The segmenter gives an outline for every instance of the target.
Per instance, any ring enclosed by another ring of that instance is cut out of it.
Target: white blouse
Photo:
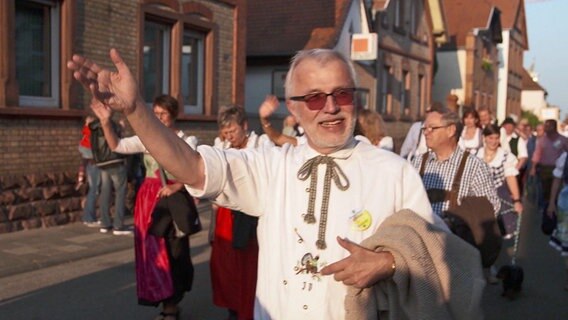
[[[114,151],[118,153],[125,154],[148,153],[148,151],[138,136],[135,135],[130,137],[122,138],[119,141],[117,147]],[[176,135],[181,138],[195,150],[197,148],[198,140],[195,136],[186,136],[183,131],[179,130]]]
[[[468,151],[472,154],[476,154],[479,149],[483,147],[483,142],[482,138],[481,129],[480,128],[476,128],[475,132],[472,138],[468,140],[465,136],[466,128],[463,129],[463,130],[460,138],[458,144],[462,149]]]

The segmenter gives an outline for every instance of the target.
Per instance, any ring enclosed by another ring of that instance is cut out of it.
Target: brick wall
[[[234,57],[233,47],[234,27],[235,22],[234,15],[234,11],[233,7],[226,4],[221,1],[191,0],[205,6],[213,11],[213,22],[218,26],[217,31],[215,47],[217,51],[216,64],[217,68],[215,77],[217,82],[215,93],[217,96],[217,104],[220,106],[233,103],[233,68],[236,67],[232,64]],[[187,0],[183,2],[189,2]]]
[[[59,116],[55,113],[48,118],[37,116],[9,115],[0,117],[0,233],[69,223],[80,219],[85,192],[85,187],[75,191],[76,176],[80,158],[77,148],[81,135],[82,119],[76,116]],[[111,48],[117,48],[136,78],[139,71],[137,70],[139,26],[139,1],[129,0],[77,0],[76,5],[73,49],[75,53],[83,54],[96,61],[105,67],[112,67],[108,53]],[[213,11],[213,22],[217,24],[216,50],[217,68],[213,93],[217,95],[218,105],[230,104],[235,95],[233,91],[234,72],[233,57],[233,40],[234,26],[233,7],[221,1],[196,0]],[[196,121],[181,121],[178,126],[191,135],[195,135],[201,144],[212,144],[217,134],[216,122]],[[90,97],[80,89],[78,102],[71,108],[86,109]]]
[[[46,227],[68,223],[80,219],[81,211],[81,203],[86,190],[85,186],[76,191],[75,184],[76,171],[58,172],[36,173],[21,175],[6,175],[0,176],[0,233],[10,232],[33,228]]]
[[[131,71],[136,77],[138,73],[136,61],[138,54],[138,1],[126,0],[84,0],[82,1],[77,1],[76,16],[76,27],[74,35],[74,52],[85,55],[105,67],[113,67],[109,57],[109,52],[111,48],[116,48],[119,52]],[[82,108],[88,104],[89,97],[82,89],[79,94],[83,99],[79,99]]]
[[[81,119],[73,119],[59,120],[11,118],[0,118],[0,176],[15,175],[35,173],[62,172],[77,168],[79,163],[77,147],[80,136]]]

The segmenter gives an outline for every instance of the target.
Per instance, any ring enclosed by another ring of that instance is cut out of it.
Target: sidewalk
[[[14,232],[0,235],[0,278],[36,270],[43,268],[128,249],[134,246],[134,235],[126,235],[118,236],[100,233],[99,228],[89,228],[81,222],[75,222],[67,225]],[[203,201],[197,206],[200,213],[209,210],[209,202]],[[126,225],[133,225],[133,217],[128,217],[124,220]]]

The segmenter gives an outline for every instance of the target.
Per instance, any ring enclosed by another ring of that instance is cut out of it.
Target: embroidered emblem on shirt
[[[311,274],[313,278],[320,279],[319,264],[319,255],[314,256],[310,253],[306,253],[293,269],[296,271],[296,274]]]
[[[368,229],[371,225],[372,223],[372,217],[370,213],[366,210],[362,210],[358,212],[353,211],[353,215],[349,218],[352,220],[352,228],[355,230],[364,231]]]

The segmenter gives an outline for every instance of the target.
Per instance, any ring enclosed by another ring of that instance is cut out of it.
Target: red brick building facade
[[[201,143],[211,143],[217,132],[215,120],[218,105],[244,102],[245,31],[246,7],[243,0],[49,0],[45,1],[23,0],[4,0],[0,5],[0,233],[67,223],[79,219],[82,212],[81,203],[85,190],[75,191],[75,179],[79,163],[78,142],[81,136],[82,119],[87,113],[89,98],[64,66],[74,53],[82,54],[110,68],[109,48],[117,48],[139,82],[142,93],[150,102],[153,94],[168,93],[179,99],[184,107],[177,124],[189,134],[197,136]]]

